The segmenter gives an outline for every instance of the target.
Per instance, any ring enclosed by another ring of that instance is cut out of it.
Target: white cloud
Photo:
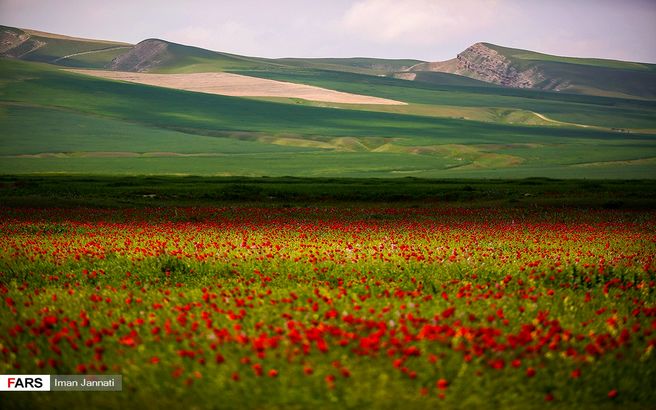
[[[364,37],[369,40],[377,43],[418,44],[440,44],[467,34],[475,33],[501,22],[499,0],[362,0],[353,4],[345,13],[340,22],[342,28],[357,36]]]

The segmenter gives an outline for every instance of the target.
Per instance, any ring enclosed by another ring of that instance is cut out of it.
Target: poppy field
[[[122,374],[123,392],[32,392],[0,394],[0,408],[90,407],[96,408],[185,406],[189,408],[569,408],[651,408],[656,402],[656,216],[653,211],[506,208],[467,209],[456,207],[237,207],[93,208],[0,208],[0,374]]]

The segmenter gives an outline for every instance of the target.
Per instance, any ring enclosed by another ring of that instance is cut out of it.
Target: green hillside
[[[427,105],[441,107],[454,107],[452,118],[471,117],[471,110],[512,114],[517,110],[541,114],[555,121],[592,126],[641,130],[656,130],[656,102],[630,99],[613,98],[491,86],[485,82],[481,87],[476,80],[453,81],[452,77],[461,78],[463,77],[440,73],[425,73],[429,75],[436,75],[433,82],[399,80],[391,78],[322,70],[294,70],[279,69],[262,71],[250,70],[238,70],[237,73],[265,78],[313,85],[341,91],[392,99],[411,103],[411,107],[395,108],[376,106],[366,106],[367,110],[381,110],[400,109],[410,114],[419,105]]]
[[[0,51],[0,56],[10,57],[28,61],[42,62],[72,67],[99,68],[106,66],[112,59],[133,47],[129,44],[109,41],[80,39],[48,33],[37,32],[4,26],[0,26],[0,40],[3,45]]]
[[[378,75],[382,75],[397,71],[401,71],[421,62],[420,60],[404,59],[389,59],[371,58],[356,57],[352,58],[289,58],[277,59],[274,61],[287,65],[296,67],[349,72]]]
[[[321,59],[309,58],[292,58],[270,59],[244,56],[227,53],[212,51],[196,47],[155,39],[148,39],[136,45],[134,50],[138,53],[140,48],[147,48],[151,42],[165,43],[165,50],[157,54],[156,59],[153,55],[146,57],[158,62],[146,71],[157,73],[186,73],[243,70],[260,70],[264,71],[280,69],[294,71],[298,69],[307,69],[357,73],[372,75],[382,75],[409,67],[420,62],[419,60],[402,60],[363,58],[325,58]],[[124,71],[134,71],[129,67],[120,67]]]
[[[0,55],[25,60],[79,68],[106,68],[111,66],[112,61],[117,57],[133,52],[137,49],[154,41],[167,44],[165,51],[156,55],[150,55],[146,57],[156,61],[148,71],[163,73],[186,73],[246,69],[265,70],[271,68],[286,68],[293,69],[297,67],[362,73],[376,75],[401,70],[421,62],[420,60],[360,58],[295,58],[271,59],[244,56],[208,50],[197,47],[179,44],[157,39],[145,40],[136,45],[108,41],[79,39],[50,33],[36,32],[0,25],[0,42],[8,45],[0,50]]]
[[[649,177],[656,171],[656,138],[649,134],[623,134],[608,130],[561,126],[528,126],[398,113],[374,112],[361,107],[356,110],[328,108],[195,93],[105,80],[68,73],[47,65],[0,59],[3,81],[0,85],[1,173],[188,174],[215,175],[266,175],[390,177],[524,177],[528,176],[632,178]],[[470,101],[476,93],[469,89],[342,73],[327,78],[325,72],[315,72],[315,81],[338,85],[346,83],[400,99],[423,101],[427,104]],[[536,96],[534,103],[564,112],[580,107],[579,115],[611,107],[603,104],[626,104],[622,109],[638,118],[655,107],[643,107],[643,111],[623,100],[601,99],[584,103],[557,99],[540,101]],[[479,103],[504,99],[509,106],[514,97],[517,107],[531,98],[478,93]]]
[[[543,82],[537,84],[536,88],[549,89],[565,84],[562,91],[598,95],[637,97],[651,99],[656,99],[656,64],[628,62],[612,60],[563,57],[550,55],[524,50],[502,47],[486,43],[486,45],[510,59],[519,70],[525,70],[536,67],[546,78]]]
[[[415,72],[413,80],[415,81],[424,82],[437,85],[469,86],[472,87],[494,87],[495,85],[464,76],[447,73],[437,72]]]
[[[618,60],[556,56],[527,50],[504,47],[489,43],[483,43],[484,45],[495,50],[501,54],[515,61],[521,68],[525,68],[531,61],[542,62],[550,62],[581,65],[588,66],[606,68],[611,68],[624,70],[647,71],[656,71],[656,65],[652,64],[622,61]]]
[[[299,71],[364,74],[374,77],[383,76],[395,76],[406,78],[411,67],[433,64],[411,59],[383,59],[359,57],[351,58],[293,58],[269,59],[218,52],[156,39],[145,40],[135,45],[108,41],[82,39],[9,27],[0,26],[0,56],[78,68],[107,68],[125,71],[144,71],[160,73],[182,73],[247,70],[264,72],[264,76],[271,71],[295,75]],[[514,71],[531,73],[534,89],[589,95],[625,98],[656,99],[656,65],[612,60],[561,57],[524,50],[503,47],[487,43],[478,43],[507,59]],[[488,81],[475,70],[458,68],[454,61],[445,68],[413,69],[412,79],[418,82],[441,85],[485,87],[487,83],[467,77],[479,78]],[[474,53],[474,62],[478,64],[486,59],[481,59]],[[460,75],[448,75],[449,71]]]
[[[189,46],[168,42],[163,42],[167,44],[166,51],[166,57],[161,59],[163,61],[147,71],[161,73],[186,73],[201,72],[224,71],[238,69],[266,69],[280,66],[265,59],[235,55],[227,53],[216,52],[196,47]],[[147,40],[136,46],[149,41],[163,41],[161,40]]]

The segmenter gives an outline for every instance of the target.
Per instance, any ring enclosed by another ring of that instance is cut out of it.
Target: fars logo
[[[0,375],[0,391],[50,391],[50,375]]]

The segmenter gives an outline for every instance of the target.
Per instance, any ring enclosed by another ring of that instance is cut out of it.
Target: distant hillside
[[[360,73],[364,74],[379,75],[407,69],[423,61],[417,60],[403,60],[367,58],[292,58],[270,59],[244,56],[208,50],[196,47],[179,44],[157,39],[148,39],[139,43],[132,49],[114,59],[107,68],[114,70],[146,72],[175,73],[184,73],[237,70],[263,70],[285,68],[292,70],[297,68]]]
[[[212,51],[196,47],[183,45],[158,39],[147,39],[139,43],[132,48],[112,60],[106,67],[113,70],[141,72],[153,71],[160,72],[183,72],[222,71],[232,69],[264,69],[273,65],[278,68],[279,64],[272,63],[267,60]]]
[[[290,58],[272,59],[243,56],[179,44],[159,39],[147,39],[135,45],[110,41],[85,39],[0,25],[0,57],[5,57],[79,68],[99,68],[130,72],[187,73],[234,71],[249,71],[261,73],[282,70],[302,79],[304,70],[328,72],[342,72],[392,77],[424,83],[473,87],[499,86],[623,98],[656,99],[656,65],[610,60],[562,57],[503,47],[487,43],[475,43],[453,59],[441,62],[427,62],[409,59],[347,58]]]
[[[476,43],[459,54],[456,58],[441,62],[419,63],[406,71],[411,72],[442,72],[460,75],[507,87],[524,88],[594,95],[652,99],[656,98],[656,65],[612,60],[561,57],[524,50],[508,48],[486,43]]]
[[[115,57],[130,49],[132,45],[124,43],[109,41],[85,39],[31,30],[0,26],[0,56],[73,67],[99,68],[103,67]]]
[[[375,58],[356,57],[352,58],[289,58],[277,59],[278,62],[299,67],[331,70],[338,71],[345,71],[375,74],[387,74],[393,72],[406,70],[413,66],[424,62],[425,61],[410,59],[385,59]]]
[[[285,68],[289,69],[304,68],[378,75],[406,69],[422,62],[421,60],[361,58],[293,58],[271,59],[243,56],[179,44],[159,39],[146,39],[135,45],[109,41],[84,39],[5,26],[0,26],[0,56],[72,67],[87,68],[101,68],[124,71],[144,72],[179,73],[206,72],[236,70],[264,70],[274,68]]]

